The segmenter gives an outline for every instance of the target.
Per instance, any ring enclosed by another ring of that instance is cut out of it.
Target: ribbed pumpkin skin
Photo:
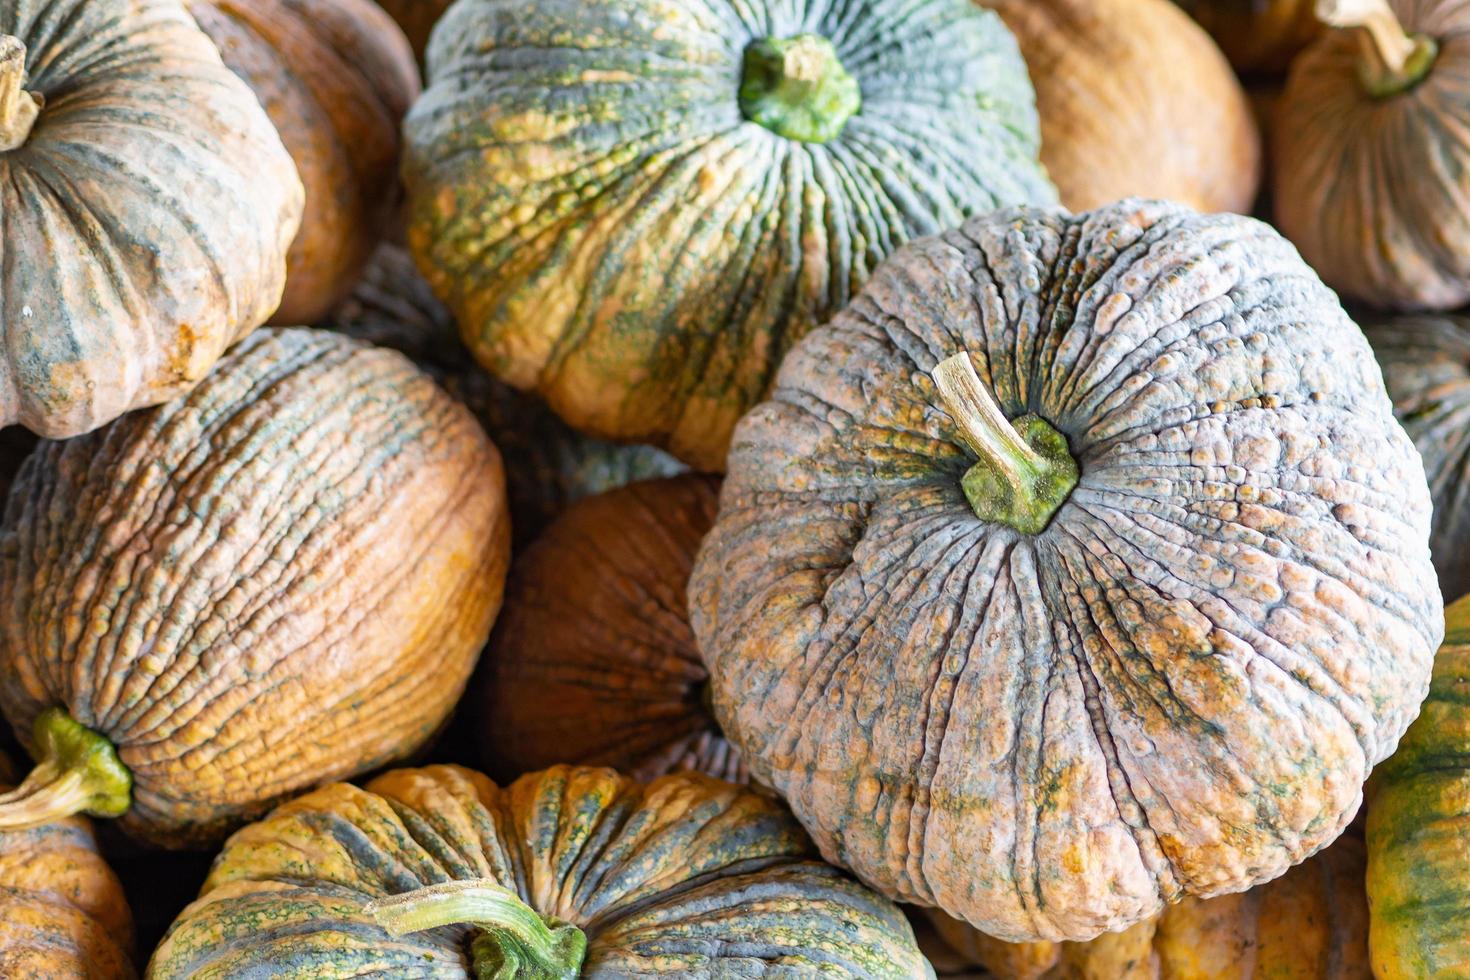
[[[75,816],[36,829],[0,833],[0,975],[9,980],[57,980],[70,977],[115,980],[135,976],[128,957],[132,930],[131,917],[121,885],[98,851],[89,820]],[[0,754],[0,785],[8,789],[17,775],[5,757]]]
[[[0,35],[16,36],[26,45],[27,90],[43,95],[46,103],[26,143],[0,155],[0,206],[5,260],[0,269],[0,425],[19,423],[43,435],[60,438],[86,432],[133,408],[174,399],[202,378],[222,352],[269,316],[281,298],[286,252],[300,221],[303,191],[296,171],[268,118],[246,86],[221,65],[217,51],[176,0],[11,0],[0,6]]]
[[[1322,25],[1315,15],[1315,0],[1174,0],[1182,8],[1212,36],[1236,70],[1242,73],[1284,73],[1294,56],[1322,32]]]
[[[712,673],[715,714],[756,778],[782,793],[828,857],[899,900],[939,907],[1004,940],[1086,939],[1157,913],[1165,900],[1236,892],[1281,873],[1337,836],[1357,808],[1368,769],[1392,750],[1422,698],[1443,620],[1427,544],[1431,508],[1417,453],[1397,424],[1367,343],[1332,295],[1268,225],[1238,216],[1199,216],[1167,203],[1131,201],[1080,216],[1016,208],[902,250],[842,315],[804,340],[786,360],[773,396],[738,428],[718,518],[691,575],[690,610],[696,638]],[[928,376],[938,362],[966,349],[1008,419],[1033,411],[1067,437],[1082,479],[1039,535],[979,520],[959,487],[973,463]]]
[[[406,120],[410,246],[437,293],[449,303],[474,354],[490,371],[520,389],[535,389],[571,426],[594,435],[661,445],[702,471],[720,471],[733,424],[765,391],[789,344],[844,305],[875,264],[901,242],[1003,204],[1052,202],[1056,195],[1036,164],[1037,134],[1032,92],[1014,43],[998,20],[964,0],[754,0],[465,0],[446,12],[429,51],[429,86]],[[834,141],[821,144],[792,141],[743,118],[738,98],[744,50],[756,40],[804,33],[826,36],[861,89],[863,104]]]
[[[1017,39],[1035,87],[1042,134],[1041,158],[1066,207],[1079,212],[1138,195],[1174,200],[1202,211],[1250,212],[1262,175],[1260,138],[1248,100],[1228,63],[1207,35],[1168,0],[980,0],[1000,14]]]
[[[1383,766],[1370,785],[1367,830],[1368,862],[1367,888],[1370,905],[1370,943],[1374,973],[1378,980],[1456,979],[1470,974],[1470,934],[1465,913],[1470,903],[1470,836],[1465,817],[1470,811],[1470,600],[1467,596],[1446,609],[1446,636],[1435,660],[1429,696],[1397,752]]]
[[[498,608],[508,559],[509,533],[499,455],[470,415],[403,357],[321,330],[269,330],[236,347],[199,387],[182,400],[125,418],[86,438],[41,445],[26,463],[9,496],[0,548],[0,705],[24,740],[38,712],[55,705],[113,742],[134,780],[132,806],[120,822],[133,835],[170,848],[209,844],[293,792],[401,759],[429,739],[458,699]]]
[[[296,164],[306,190],[304,217],[288,254],[286,292],[270,323],[289,326],[315,322],[345,297],[395,217],[400,203],[398,172],[401,120],[419,93],[419,76],[411,49],[389,16],[370,0],[189,0],[191,12],[220,50],[225,63],[248,83],[265,107]]]
[[[643,780],[685,768],[736,781],[745,780],[745,769],[702,702],[708,676],[689,625],[686,600],[687,583],[697,548],[715,519],[718,481],[701,475],[636,483],[573,504],[513,565],[504,610],[475,680],[469,716],[478,719],[483,759],[495,775],[517,775],[562,761],[611,766]]]
[[[465,979],[468,928],[448,928],[391,939],[361,910],[367,900],[450,880],[489,877],[516,891],[536,912],[578,925],[588,936],[584,977],[773,977],[823,975],[907,979],[933,975],[914,945],[911,929],[897,909],[832,868],[810,859],[810,843],[778,804],[738,787],[694,773],[677,774],[643,785],[604,769],[557,768],[527,776],[503,789],[465,768],[438,766],[391,772],[362,789],[339,783],[300,798],[231,838],[200,893],[155,953],[147,974],[154,980],[240,976],[257,969],[330,980],[368,975]]]

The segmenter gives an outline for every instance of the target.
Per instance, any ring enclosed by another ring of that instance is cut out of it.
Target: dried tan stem
[[[25,65],[26,47],[18,38],[8,35],[0,35],[0,152],[12,151],[23,145],[29,137],[44,100],[37,94],[25,90],[26,74]]]
[[[1343,29],[1362,28],[1366,52],[1375,59],[1386,74],[1395,75],[1402,73],[1416,46],[1414,41],[1405,30],[1387,0],[1317,0],[1316,11],[1318,18],[1330,26]]]

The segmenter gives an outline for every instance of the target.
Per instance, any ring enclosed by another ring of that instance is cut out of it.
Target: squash
[[[733,977],[822,975],[906,980],[933,976],[914,944],[911,928],[895,907],[811,856],[810,844],[787,813],[771,800],[697,773],[679,773],[643,785],[605,769],[559,767],[531,774],[502,789],[483,776],[452,765],[390,772],[362,788],[336,783],[292,802],[230,839],[196,901],[178,918],[148,966],[151,980],[280,974],[329,980],[367,975],[445,977]]]
[[[744,767],[715,724],[706,703],[708,677],[689,626],[686,602],[687,579],[700,542],[714,521],[718,481],[709,477],[684,476],[634,484],[574,503],[513,565],[503,612],[472,687],[470,716],[477,720],[483,757],[492,773],[509,777],[564,761],[613,767],[644,780],[685,767],[735,781],[745,781]]]
[[[453,0],[378,0],[378,4],[397,22],[408,40],[420,65],[422,65],[432,29],[450,5]]]
[[[1364,330],[1379,362],[1397,416],[1421,454],[1434,505],[1430,544],[1443,595],[1456,596],[1470,592],[1470,319],[1448,315],[1403,315],[1365,323]]]
[[[1338,25],[1295,60],[1281,101],[1273,155],[1276,222],[1328,284],[1347,297],[1378,309],[1413,310],[1452,309],[1470,301],[1470,209],[1460,203],[1470,195],[1470,150],[1460,137],[1467,94],[1466,72],[1470,62],[1470,6],[1449,0],[1321,0],[1325,15]]]
[[[0,265],[0,426],[19,423],[40,434],[58,438],[84,433],[131,409],[170,400],[195,385],[224,350],[270,316],[281,297],[286,252],[300,222],[303,192],[295,167],[257,99],[221,63],[214,47],[177,0],[9,0],[0,6],[0,220],[4,227],[4,263]]]
[[[125,832],[173,849],[209,845],[294,792],[397,761],[429,740],[459,698],[498,609],[509,554],[501,466],[496,450],[467,412],[400,355],[319,330],[265,330],[232,349],[204,382],[178,402],[126,417],[87,437],[38,446],[12,486],[0,535],[0,706],[39,765],[0,809],[0,830],[35,825],[75,812],[118,817]]]
[[[115,980],[134,976],[129,960],[132,928],[129,910],[121,885],[100,854],[89,820],[72,817],[37,828],[0,834],[0,975],[10,980],[48,980],[69,977]],[[14,775],[8,759],[0,758],[0,800]]]
[[[455,321],[414,268],[410,256],[398,246],[382,244],[348,299],[327,318],[323,325],[358,338],[404,352],[474,413],[504,456],[515,549],[529,543],[572,501],[638,480],[672,475],[683,470],[683,465],[659,449],[643,445],[621,445],[587,437],[569,428],[535,396],[524,394],[490,377],[476,364],[459,339]]]
[[[1391,751],[1422,699],[1443,616],[1428,549],[1430,499],[1416,451],[1395,421],[1368,344],[1332,294],[1269,225],[1235,215],[1200,216],[1173,204],[1133,200],[1078,216],[1030,208],[1000,211],[901,250],[842,315],[801,342],[786,359],[773,395],[737,428],[717,521],[697,557],[690,584],[690,620],[711,675],[715,716],[757,779],[783,795],[828,857],[895,899],[939,908],[1002,940],[1087,939],[1157,914],[1165,902],[1236,892],[1279,875],[1339,835],[1358,806],[1369,769]]]
[[[1374,975],[1380,980],[1465,977],[1470,974],[1470,862],[1470,834],[1465,817],[1470,811],[1470,633],[1470,597],[1463,597],[1446,608],[1446,638],[1436,657],[1428,699],[1397,750],[1370,782],[1367,827],[1367,889],[1370,911],[1370,946]]]
[[[726,0],[464,0],[447,11],[430,44],[428,88],[405,122],[410,247],[434,289],[453,310],[471,351],[493,374],[522,390],[535,390],[573,427],[595,436],[656,444],[703,471],[719,471],[735,420],[763,395],[790,343],[842,307],[878,261],[902,241],[1003,204],[1054,201],[1054,192],[1036,161],[1038,138],[1032,91],[1014,42],[996,17],[965,0],[863,0],[810,7],[772,0],[733,4]]]
[[[1016,36],[1034,84],[1042,134],[1041,158],[1066,207],[1084,211],[1138,194],[1175,200],[1203,211],[1249,212],[1262,176],[1260,137],[1248,99],[1230,66],[1207,35],[1168,0],[980,0],[998,12]]]
[[[1174,0],[1177,4],[1209,33],[1238,72],[1276,74],[1285,72],[1294,56],[1322,32],[1322,24],[1315,15],[1314,0]]]

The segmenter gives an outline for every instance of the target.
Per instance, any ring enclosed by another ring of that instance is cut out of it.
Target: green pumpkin
[[[763,395],[789,345],[844,306],[878,262],[903,242],[1005,204],[1053,202],[1056,194],[1036,161],[1039,140],[1033,93],[1016,44],[997,16],[966,0],[826,0],[798,5],[775,0],[461,0],[440,20],[429,49],[429,86],[406,122],[411,247],[435,290],[448,302],[479,361],[518,388],[537,390],[570,425],[598,436],[660,444],[700,469],[721,470],[734,421]]]

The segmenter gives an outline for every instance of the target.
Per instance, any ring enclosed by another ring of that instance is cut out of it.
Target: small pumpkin
[[[503,789],[477,773],[450,765],[390,772],[362,788],[336,783],[292,802],[229,840],[196,902],[184,911],[154,955],[147,974],[154,980],[255,975],[283,970],[324,980],[370,975],[440,977],[839,976],[906,979],[933,976],[899,910],[812,856],[809,841],[779,805],[747,790],[694,773],[673,774],[644,785],[605,769],[559,767],[526,776]]]
[[[1405,310],[1452,309],[1470,301],[1470,210],[1459,203],[1470,195],[1470,145],[1462,140],[1470,63],[1470,5],[1450,0],[1320,0],[1324,16],[1337,25],[1295,60],[1280,104],[1273,157],[1276,222],[1328,284],[1345,296],[1372,307]]]
[[[269,322],[287,326],[312,323],[328,313],[352,288],[380,239],[388,232],[400,206],[398,171],[401,120],[419,93],[419,74],[409,45],[389,16],[371,0],[189,0],[191,13],[218,47],[226,65],[248,83],[265,107],[296,164],[305,188],[305,214],[287,257],[287,282],[280,305]]]
[[[0,331],[6,351],[0,362],[0,425],[18,424],[56,439],[86,432],[129,410],[172,399],[196,384],[224,350],[270,316],[281,297],[286,252],[300,222],[303,191],[296,169],[269,120],[250,90],[221,64],[218,53],[177,0],[11,0],[0,6],[0,205],[5,261],[0,268]]]
[[[233,349],[204,382],[178,402],[125,417],[86,437],[38,446],[12,486],[0,539],[0,706],[39,765],[0,810],[0,829],[31,826],[71,813],[116,816],[129,834],[171,848],[207,845],[296,791],[397,761],[430,739],[457,701],[497,611],[509,556],[499,455],[469,413],[401,355],[319,330],[265,330]]]
[[[73,817],[25,831],[0,832],[0,975],[10,980],[52,980],[67,977],[115,980],[135,976],[129,958],[132,928],[129,910],[121,885],[100,854],[89,820]],[[7,758],[0,758],[0,801],[15,775]]]
[[[1086,210],[1139,194],[1178,201],[1203,211],[1250,212],[1262,175],[1260,138],[1250,104],[1229,64],[1204,32],[1168,0],[980,0],[999,13],[1017,39],[1035,87],[1042,134],[1041,159],[1059,191],[1061,202],[1071,210]]]
[[[685,476],[634,484],[574,503],[513,565],[503,613],[475,680],[472,715],[478,719],[482,754],[493,773],[511,776],[564,761],[615,767],[643,780],[685,768],[744,782],[744,766],[716,726],[706,704],[708,678],[688,623],[686,588],[696,550],[715,519],[718,480],[701,476]]]
[[[1429,549],[1430,500],[1416,451],[1396,422],[1364,336],[1290,245],[1262,222],[1134,199],[1078,216],[1027,208],[1001,211],[899,251],[845,312],[789,354],[772,397],[745,417],[735,438],[717,522],[702,546],[689,584],[693,632],[711,671],[715,715],[757,779],[781,792],[829,858],[900,901],[936,906],[1003,940],[1086,939],[1157,914],[1166,902],[1236,892],[1279,875],[1339,835],[1358,806],[1369,769],[1390,752],[1418,708],[1443,620]]]
[[[1276,74],[1285,72],[1294,56],[1321,33],[1322,25],[1315,13],[1315,0],[1174,0],[1209,33],[1238,72]]]
[[[726,0],[463,0],[444,14],[429,50],[429,85],[405,122],[410,247],[433,287],[454,312],[470,350],[492,373],[520,389],[537,391],[573,427],[599,437],[658,444],[700,470],[720,471],[733,424],[764,392],[790,343],[844,305],[875,264],[899,243],[999,205],[1056,199],[1039,165],[1034,97],[1014,41],[997,18],[966,0],[866,0],[810,7],[772,0],[733,4]]]

